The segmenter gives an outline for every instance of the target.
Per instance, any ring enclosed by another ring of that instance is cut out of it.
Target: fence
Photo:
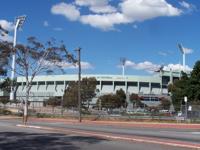
[[[182,105],[180,111],[176,113],[172,113],[167,110],[164,110],[158,107],[132,107],[134,108],[130,110],[123,108],[114,109],[108,108],[101,108],[97,107],[89,108],[82,109],[82,117],[85,118],[93,120],[110,120],[108,119],[114,120],[112,119],[119,120],[149,120],[166,121],[170,121],[179,122],[183,121],[200,122],[200,105],[188,105],[186,110],[186,106]],[[62,108],[61,106],[55,107],[48,106],[44,107],[37,107],[29,106],[29,115],[32,115],[40,117],[65,117],[63,118],[70,117],[74,118],[78,117],[78,112],[77,108],[72,109]],[[11,111],[17,113],[21,113],[22,115],[23,109],[23,104],[9,104],[9,103],[5,105],[1,104],[0,103],[0,108],[3,108]]]

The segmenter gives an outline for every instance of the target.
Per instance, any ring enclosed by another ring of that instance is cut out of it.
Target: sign
[[[189,106],[188,109],[188,111],[192,111],[192,106]]]

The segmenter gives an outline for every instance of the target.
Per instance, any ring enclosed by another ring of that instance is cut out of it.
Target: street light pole
[[[17,38],[17,31],[23,24],[25,20],[26,16],[20,16],[16,18],[16,21],[14,29],[14,33],[13,46],[12,59],[11,74],[11,89],[10,96],[10,100],[14,100],[14,82],[13,82],[15,75],[15,62],[16,60],[15,49]]]
[[[81,114],[81,103],[82,105],[81,98],[81,48],[78,48],[74,51],[77,51],[78,55],[78,104],[79,116],[80,117],[78,118],[80,123],[82,121]]]

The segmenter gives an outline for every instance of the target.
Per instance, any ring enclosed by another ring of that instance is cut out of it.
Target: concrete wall
[[[131,76],[111,75],[82,75],[82,78],[89,77],[95,77],[98,83],[97,85],[97,89],[99,89],[99,93],[101,94],[114,93],[118,90],[122,88],[125,92],[129,93],[144,94],[151,94],[160,95],[162,90],[162,92],[166,95],[168,93],[167,88],[167,86],[161,90],[161,77],[159,75],[153,76]],[[31,90],[31,94],[30,100],[33,101],[42,101],[47,98],[53,96],[55,96],[62,97],[66,88],[67,88],[69,82],[73,81],[77,81],[78,77],[77,75],[49,75],[47,76],[36,76],[33,83]],[[17,81],[19,84],[16,95],[18,99],[24,99],[25,95],[25,81],[26,81],[24,77],[19,77],[18,76]],[[165,84],[167,83],[165,82],[170,82],[169,79],[171,79],[166,72],[165,74],[165,78],[162,79]],[[176,74],[169,74],[174,76],[175,77],[179,77],[179,74],[175,73]]]

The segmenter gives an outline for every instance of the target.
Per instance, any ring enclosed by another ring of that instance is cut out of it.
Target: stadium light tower
[[[25,20],[26,16],[20,16],[16,18],[14,30],[13,46],[12,60],[11,73],[11,83],[12,81],[11,85],[10,100],[14,100],[14,87],[13,82],[15,75],[15,64],[16,58],[15,49],[17,38],[17,30],[22,27],[23,24]]]
[[[182,54],[183,59],[182,57],[183,61],[183,70],[185,73],[185,66],[186,68],[185,64],[185,60],[186,54],[184,47],[180,44],[178,44],[178,47]]]
[[[122,75],[124,78],[125,72],[125,68],[126,62],[126,58],[122,57],[124,58],[120,58],[120,60],[122,67]]]

